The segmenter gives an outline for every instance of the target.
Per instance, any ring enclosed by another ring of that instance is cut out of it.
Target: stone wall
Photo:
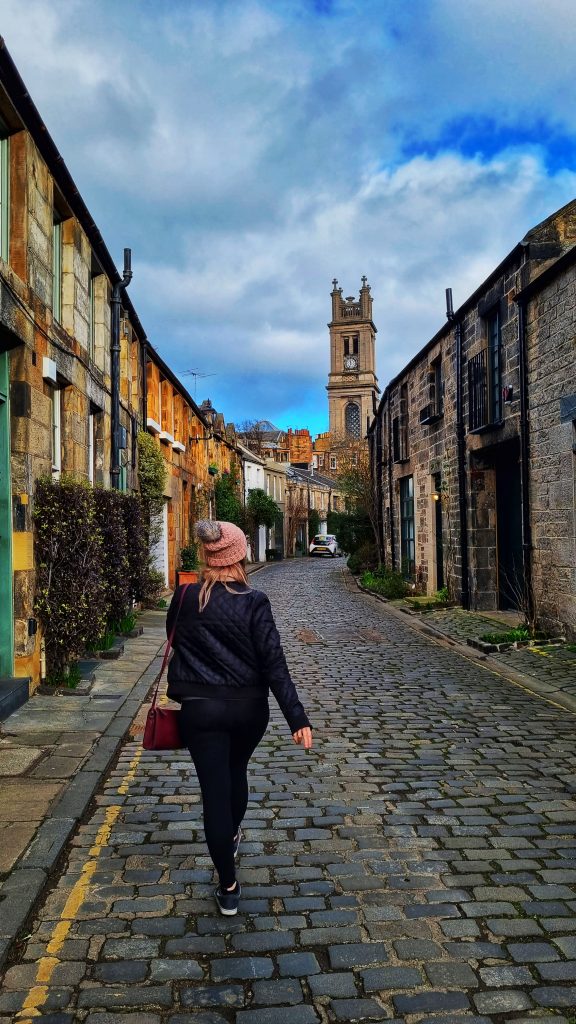
[[[543,625],[555,632],[565,631],[572,639],[576,638],[576,266],[574,262],[529,301],[527,313],[527,340],[530,422],[530,500],[532,513],[533,587],[536,612]]]

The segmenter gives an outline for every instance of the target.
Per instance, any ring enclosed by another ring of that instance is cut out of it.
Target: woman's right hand
[[[295,743],[303,745],[306,750],[312,748],[312,731],[310,727],[303,727],[292,734]]]

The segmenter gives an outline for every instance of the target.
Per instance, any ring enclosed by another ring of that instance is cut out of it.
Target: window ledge
[[[174,442],[174,437],[167,431],[161,429],[159,437],[161,442],[163,443],[172,445]]]
[[[172,446],[173,450],[180,452],[185,452],[186,448],[184,444],[179,441],[173,441]]]
[[[483,425],[474,429],[471,429],[467,432],[474,435],[478,435],[495,431],[499,431],[505,426],[505,422],[502,418],[501,420],[491,423]]]
[[[157,434],[161,434],[161,425],[151,417],[147,417],[147,427],[152,433]]]

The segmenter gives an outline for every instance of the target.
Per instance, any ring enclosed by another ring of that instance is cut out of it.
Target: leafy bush
[[[330,512],[327,517],[327,532],[335,535],[340,549],[347,554],[353,554],[366,544],[374,546],[374,535],[368,517],[363,514],[355,512]],[[374,564],[378,564],[376,559]]]
[[[80,682],[82,677],[78,665],[74,663],[67,666],[65,670],[56,671],[48,674],[45,681],[46,685],[56,687],[71,689],[76,689]]]
[[[165,577],[162,572],[153,568],[149,568],[145,582],[145,587],[142,599],[142,603],[147,607],[156,607],[159,602],[160,596],[166,588]]]
[[[279,507],[276,503],[263,489],[257,488],[250,490],[246,505],[246,515],[250,526],[254,528],[260,526],[264,526],[268,528],[272,528],[281,516],[281,511]]]
[[[188,546],[182,547],[180,551],[180,565],[182,570],[187,571],[192,571],[198,569],[199,565],[198,550],[197,543],[191,542]]]
[[[450,595],[448,587],[444,586],[436,592],[435,598],[437,602],[444,604],[450,603]]]
[[[152,436],[147,431],[140,431],[137,436],[138,454],[138,477],[140,494],[146,520],[148,537],[147,542],[150,547],[161,536],[161,523],[160,519],[164,506],[164,493],[167,471],[165,461],[159,446]]]
[[[124,617],[118,624],[118,632],[122,635],[128,635],[135,629],[137,622],[137,615],[132,611],[127,613]]]
[[[107,625],[112,629],[123,619],[130,607],[130,594],[129,561],[127,553],[126,531],[124,516],[124,496],[120,491],[97,488],[93,491],[96,514],[95,520],[103,541],[102,571],[105,583],[106,601],[106,615]]]
[[[315,535],[319,533],[320,517],[318,510],[314,509],[310,509],[308,515],[308,536],[310,541],[312,541]]]
[[[43,477],[36,482],[34,506],[36,582],[35,611],[43,630],[48,676],[63,675],[71,659],[82,654],[87,644],[95,642],[104,629],[106,617],[106,589],[102,566],[103,556],[101,532],[98,527],[93,490],[87,485],[63,477],[57,482]]]
[[[360,582],[369,589],[391,600],[404,597],[406,592],[406,584],[404,579],[402,573],[383,568],[374,572],[368,570],[362,574]]]
[[[484,642],[492,644],[509,643],[513,643],[519,641],[531,640],[531,635],[527,626],[521,624],[517,627],[511,629],[507,631],[498,633],[489,633],[481,635],[479,639]]]
[[[374,569],[378,563],[378,557],[376,548],[373,542],[366,541],[355,550],[348,558],[347,563],[349,570],[356,575],[370,569]]]
[[[216,482],[214,488],[216,518],[221,521],[230,522],[245,530],[246,516],[244,507],[240,499],[238,482],[235,473],[222,475]]]
[[[129,591],[131,601],[137,603],[142,600],[146,589],[150,558],[148,544],[148,527],[146,511],[139,495],[124,495],[122,504],[124,523],[126,535],[126,550]]]

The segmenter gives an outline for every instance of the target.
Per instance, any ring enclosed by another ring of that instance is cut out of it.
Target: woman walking
[[[245,571],[246,539],[242,530],[230,523],[204,520],[196,524],[196,535],[203,545],[205,568],[202,583],[189,586],[178,614],[181,590],[176,590],[167,615],[167,632],[169,636],[175,621],[174,652],[168,668],[168,697],[181,703],[180,732],[195,765],[202,794],[205,837],[220,881],[214,895],[222,915],[236,915],[241,891],[235,875],[235,860],[241,839],[241,825],[248,803],[247,767],[252,754],[265,733],[269,720],[268,689],[273,693],[285,717],[295,742],[308,749],[313,745],[310,724],[290,675],[267,595],[249,587]]]

